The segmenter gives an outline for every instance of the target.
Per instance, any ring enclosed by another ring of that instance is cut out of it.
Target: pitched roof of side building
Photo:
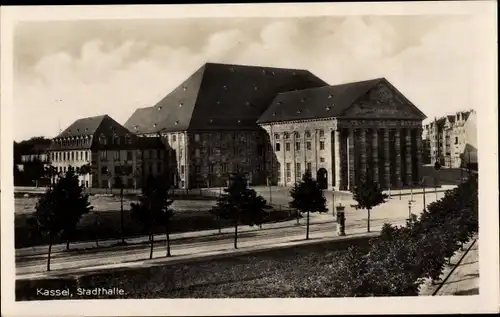
[[[137,109],[124,125],[135,134],[193,130],[232,130],[257,129],[256,121],[269,106],[278,93],[324,86],[328,84],[306,70],[212,63],[206,63],[186,80],[165,97],[152,107]]]

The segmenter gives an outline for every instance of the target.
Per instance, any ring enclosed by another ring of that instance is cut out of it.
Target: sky
[[[475,104],[474,90],[471,85],[474,68],[481,59],[481,44],[478,36],[480,21],[475,16],[340,16],[293,18],[216,18],[141,20],[50,21],[19,23],[14,31],[14,139],[18,141],[36,136],[54,137],[78,118],[106,114],[123,124],[137,108],[152,106],[176,87],[206,62],[217,62],[307,69],[331,85],[380,77],[387,79],[430,118],[473,108]]]

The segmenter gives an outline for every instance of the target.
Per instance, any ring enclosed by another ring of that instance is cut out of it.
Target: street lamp
[[[425,177],[422,178],[423,195],[423,209],[424,213],[426,209],[426,200],[425,185],[426,187],[425,182]]]

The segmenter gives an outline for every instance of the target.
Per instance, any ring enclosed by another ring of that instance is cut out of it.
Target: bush
[[[436,281],[440,278],[447,259],[451,258],[456,251],[478,231],[478,217],[477,213],[478,193],[476,176],[471,175],[467,181],[456,188],[447,192],[441,200],[428,205],[428,209],[421,214],[417,219],[409,220],[406,227],[397,227],[385,224],[379,237],[372,242],[371,250],[367,253],[363,253],[351,248],[339,261],[339,271],[329,279],[329,283],[344,296],[414,296],[419,294],[419,287],[426,277]]]

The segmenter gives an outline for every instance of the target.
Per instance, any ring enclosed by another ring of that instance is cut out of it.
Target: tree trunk
[[[120,193],[120,204],[121,202],[120,211],[120,216],[121,228],[121,232],[122,244],[126,243],[125,242],[124,237],[124,226],[123,211],[124,213],[123,206],[123,186],[121,186]]]
[[[306,233],[306,240],[310,239],[309,238],[309,227],[310,213],[308,209],[307,214],[307,218]]]
[[[150,244],[150,257],[148,258],[152,259],[153,255],[153,251],[154,239],[154,235],[152,232],[150,235],[151,238],[150,239],[151,243]]]
[[[370,211],[372,210],[368,209],[367,210],[368,215],[367,220],[367,232],[370,232]]]
[[[237,249],[237,245],[238,229],[238,222],[236,222],[235,225],[234,240],[234,248]]]
[[[170,248],[169,231],[169,224],[167,219],[166,228],[166,235],[167,251],[167,257],[170,257],[171,255]]]
[[[49,233],[49,247],[48,251],[47,266],[47,271],[50,271],[50,264],[52,244],[52,233]]]

